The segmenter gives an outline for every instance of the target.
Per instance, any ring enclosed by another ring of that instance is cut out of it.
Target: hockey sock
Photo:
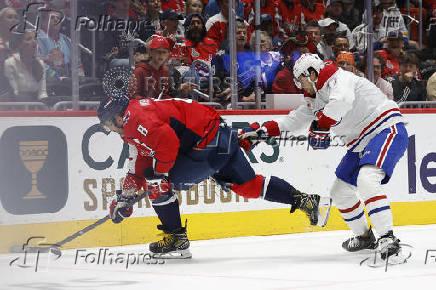
[[[357,194],[357,188],[354,186],[343,181],[339,179],[336,179],[332,187],[331,192],[331,196],[333,201],[336,205],[341,214],[342,217],[347,224],[349,228],[353,231],[354,235],[359,236],[365,234],[369,228],[364,211],[363,203],[358,199]]]
[[[181,223],[180,212],[179,208],[178,199],[176,198],[175,200],[170,202],[171,203],[163,204],[152,204],[152,205],[160,220],[165,230],[171,231],[182,227]]]
[[[392,230],[393,226],[393,219],[389,201],[382,185],[381,186],[381,181],[385,176],[384,170],[372,165],[366,165],[361,168],[357,180],[358,190],[363,200],[369,217],[377,233],[381,236]]]
[[[301,200],[294,197],[297,195],[301,195],[301,193],[288,183],[284,180],[274,176],[271,176],[271,178],[265,180],[264,188],[266,187],[264,194],[264,199],[269,201],[283,203],[292,205],[293,208],[298,208],[300,204]]]

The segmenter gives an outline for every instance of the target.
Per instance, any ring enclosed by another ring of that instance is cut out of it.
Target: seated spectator
[[[198,87],[194,84],[188,83],[182,83],[179,89],[178,81],[170,73],[169,69],[166,65],[170,54],[170,45],[166,38],[159,36],[157,36],[152,39],[148,48],[150,59],[138,62],[136,65],[134,73],[137,84],[133,98],[137,99],[150,98],[161,98],[182,97],[187,95],[193,88]],[[180,74],[177,78],[180,79]]]
[[[229,13],[229,0],[217,0],[218,5],[221,9],[219,13],[209,18],[206,23],[207,37],[213,39],[219,48],[223,41],[227,39],[227,25]]]
[[[203,15],[204,6],[202,1],[200,0],[187,0],[186,3],[186,8],[185,15],[188,16],[193,13],[198,13],[202,15]]]
[[[254,76],[253,62],[254,64],[254,58],[253,54],[246,45],[248,37],[247,27],[246,23],[243,19],[237,18],[236,23],[236,44],[238,68],[237,72],[238,76],[238,93],[240,102],[250,96],[253,91],[252,82]],[[230,103],[231,92],[230,89],[230,58],[228,46],[225,51],[219,51],[212,60],[212,65],[215,69],[215,78],[218,83],[215,87],[215,94],[214,101],[218,102],[224,106]]]
[[[385,63],[383,58],[379,54],[375,53],[373,57],[373,63],[374,81],[375,85],[386,95],[388,99],[393,100],[393,91],[392,84],[381,77],[382,72],[384,69]],[[367,56],[365,55],[360,63],[360,70],[364,72],[366,78],[368,78],[367,61]]]
[[[304,27],[304,32],[305,30],[306,34],[311,36],[311,39],[316,48],[321,41],[322,39],[321,33],[321,29],[318,23],[318,22],[313,20],[313,21],[308,22]]]
[[[382,24],[387,33],[392,31],[396,31],[400,30],[401,36],[405,37],[407,42],[408,35],[408,31],[405,24],[402,14],[401,16],[401,11],[397,7],[396,0],[379,0],[380,4],[383,9],[383,15]]]
[[[168,10],[173,10],[177,12],[178,14],[182,14],[184,12],[185,2],[186,1],[180,0],[164,0],[166,1],[162,1],[162,9],[163,11]]]
[[[205,18],[208,19],[218,14],[223,10],[220,9],[222,9],[219,3],[219,0],[209,0],[204,10]],[[241,0],[234,0],[237,2],[236,5],[236,13],[238,17],[245,18],[244,15],[244,6]],[[226,5],[228,11],[228,4],[227,6]]]
[[[427,100],[430,101],[436,101],[436,72],[428,79],[427,84],[426,91],[427,89]]]
[[[194,13],[188,16],[185,21],[185,37],[184,41],[185,45],[185,52],[183,56],[186,58],[186,63],[191,64],[194,60],[201,59],[210,62],[218,49],[216,43],[211,39],[206,36],[205,19],[200,15],[202,14]]]
[[[11,87],[9,86],[9,82],[4,73],[4,62],[8,56],[12,53],[11,48],[10,50],[9,40],[11,36],[11,28],[12,28],[19,23],[19,17],[14,8],[7,7],[0,10],[0,101],[10,101]]]
[[[278,48],[282,44],[283,40],[283,39],[279,37],[278,31],[275,27],[273,19],[270,14],[262,14],[260,18],[260,29],[261,31],[265,31],[272,39],[272,49]],[[254,27],[254,22],[253,20],[249,27],[249,35],[253,35],[255,34]]]
[[[318,23],[321,28],[321,32],[322,38],[321,42],[317,45],[317,49],[319,53],[321,58],[325,60],[330,59],[334,59],[335,56],[333,52],[333,47],[336,37],[336,30],[338,26],[337,22],[330,18],[328,18],[318,21]]]
[[[340,21],[347,25],[350,30],[352,30],[356,27],[361,23],[361,16],[360,11],[356,8],[355,3],[356,5],[355,0],[342,0],[343,4],[343,11],[340,17]]]
[[[62,18],[62,14],[56,11],[51,11],[48,13],[43,13],[41,21],[42,23],[42,29],[39,30],[37,38],[38,44],[38,55],[44,60],[46,67],[46,74],[48,78],[58,78],[71,76],[71,39],[60,32]],[[84,76],[84,68],[81,64],[79,58],[78,72],[79,76]]]
[[[350,50],[350,48],[349,43],[347,38],[342,36],[340,37],[336,37],[333,47],[333,53],[335,57],[333,60],[335,60],[339,54],[339,53],[344,52],[349,52]]]
[[[402,53],[404,45],[404,40],[400,33],[394,31],[390,31],[388,35],[387,40],[387,48],[383,50],[375,51],[378,53],[384,58],[385,64],[384,70],[382,72],[382,77],[385,78],[392,76],[400,75],[399,62],[399,58]]]
[[[337,54],[336,63],[336,65],[344,70],[355,73],[355,63],[354,54],[350,52],[342,51]]]
[[[314,20],[317,21],[324,19],[325,12],[325,8],[324,4],[320,3],[320,1],[314,0],[300,0],[300,4],[296,4],[296,12],[297,20],[296,25],[299,26],[304,25],[310,21]]]
[[[143,33],[140,33],[140,38],[144,40],[146,40],[157,31],[161,30],[160,29],[160,13],[162,9],[162,1],[160,0],[145,0],[146,8],[147,13],[143,19],[147,28]]]
[[[177,43],[181,43],[183,38],[184,32],[180,30],[179,25],[179,21],[184,19],[182,15],[177,13],[175,10],[164,10],[160,15],[160,30],[154,34],[159,35],[167,38],[170,42],[170,47]]]
[[[326,17],[328,17],[334,20],[338,23],[338,26],[336,30],[339,33],[345,33],[345,36],[348,38],[350,49],[354,49],[354,44],[351,32],[347,25],[340,21],[341,16],[343,11],[343,4],[344,6],[343,0],[328,0],[326,4],[326,9],[325,13]]]
[[[281,18],[281,21],[279,29],[281,34],[279,35],[283,38],[290,35],[295,31],[301,26],[300,19],[301,15],[297,15],[297,5],[294,1],[290,0],[283,0],[279,2],[279,7],[278,5],[279,14]]]
[[[4,66],[4,70],[14,94],[13,101],[40,101],[47,98],[45,72],[43,61],[36,57],[37,49],[36,32],[34,31],[27,30],[22,34],[14,34],[10,39],[10,48],[18,52],[6,59]]]
[[[373,38],[373,43],[379,42],[382,38],[386,36],[386,31],[382,25],[383,9],[381,5],[375,5],[375,2],[371,2],[373,3],[372,8],[372,12],[373,30],[372,34]],[[353,30],[352,34],[356,49],[360,54],[364,54],[367,48],[367,39],[368,31],[366,22],[358,26]],[[365,19],[362,20],[365,21]]]
[[[279,29],[279,21],[278,21],[280,17],[278,13],[278,1],[260,0],[260,5],[261,21],[270,21],[272,26],[272,33],[268,32],[272,38],[278,35]],[[254,31],[255,17],[255,8],[254,1],[249,1],[249,14],[246,19],[250,26],[249,29],[249,35]],[[263,30],[265,29],[260,29]]]
[[[295,35],[284,42],[280,49],[283,56],[283,62],[282,69],[279,70],[274,80],[272,87],[272,92],[275,94],[297,94],[301,92],[296,86],[294,81],[293,71],[293,67],[297,59],[304,53],[315,53],[316,48],[311,37],[300,34],[299,35]]]
[[[417,77],[417,71],[419,64],[419,59],[415,54],[411,53],[407,53],[399,57],[399,61],[400,75],[390,78],[392,84],[393,90],[394,100],[398,103],[409,101],[426,101],[426,90],[421,84]]]

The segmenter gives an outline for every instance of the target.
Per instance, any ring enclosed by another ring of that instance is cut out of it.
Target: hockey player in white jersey
[[[403,156],[408,144],[408,135],[404,124],[404,120],[396,103],[390,100],[370,81],[338,68],[331,62],[323,62],[316,54],[304,54],[296,61],[293,72],[297,86],[304,89],[305,99],[307,103],[280,120],[267,122],[257,130],[240,135],[240,145],[246,149],[253,148],[259,137],[279,136],[283,132],[295,135],[309,128],[309,144],[315,149],[326,149],[330,143],[330,133],[343,137],[347,144],[347,152],[336,170],[336,179],[331,189],[331,197],[336,204],[343,218],[355,236],[345,241],[342,245],[344,249],[351,252],[379,247],[383,259],[397,257],[397,261],[402,262],[401,247],[397,238],[393,234],[393,219],[389,201],[383,185],[388,182],[399,159]],[[380,236],[377,240],[365,217],[363,204],[365,204],[367,212],[376,232]]]

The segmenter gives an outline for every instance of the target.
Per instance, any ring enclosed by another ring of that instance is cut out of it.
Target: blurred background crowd
[[[436,102],[436,0],[373,0],[371,9],[373,29],[369,31],[366,22],[366,13],[363,0],[260,0],[260,27],[255,26],[255,0],[236,0],[236,33],[234,39],[228,39],[229,0],[45,0],[0,0],[0,110],[35,109],[70,109],[73,89],[72,74],[78,75],[79,99],[85,104],[95,105],[109,90],[127,86],[131,89],[130,98],[189,98],[210,104],[221,109],[229,108],[231,103],[231,82],[237,82],[238,109],[255,108],[255,85],[261,86],[262,109],[267,94],[287,94],[291,96],[302,93],[294,84],[292,70],[294,63],[303,52],[317,53],[322,59],[334,61],[339,67],[363,77],[368,76],[367,59],[368,36],[372,37],[374,53],[373,58],[374,82],[387,97],[399,103],[410,102]],[[260,81],[256,79],[255,28],[260,28]],[[232,63],[229,52],[231,42],[236,45],[237,79],[230,77]],[[72,5],[77,5],[77,19],[72,18]],[[128,80],[115,77],[122,72],[129,76]],[[77,59],[73,61],[74,47],[78,47]],[[78,31],[78,37],[72,37],[72,31]],[[105,77],[114,83],[105,85]],[[15,106],[19,101],[27,106]],[[93,108],[84,106],[80,109]]]

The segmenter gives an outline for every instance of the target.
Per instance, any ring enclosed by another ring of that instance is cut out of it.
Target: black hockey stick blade
[[[56,254],[60,254],[60,247],[69,242],[81,236],[109,220],[110,218],[109,214],[104,217],[98,220],[92,224],[80,230],[60,241],[56,243],[52,244],[40,244],[40,247],[27,247],[27,243],[20,246],[16,245],[11,247],[10,250],[11,253],[24,253],[22,252],[35,253],[37,252],[42,253],[47,253],[51,251]],[[133,199],[129,206],[133,205],[143,198],[147,196],[150,192],[146,191],[139,195]],[[43,238],[45,237],[40,237]]]

